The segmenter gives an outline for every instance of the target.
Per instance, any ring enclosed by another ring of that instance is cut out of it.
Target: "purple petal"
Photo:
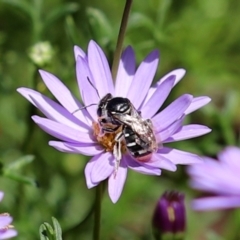
[[[192,124],[183,126],[182,127],[178,132],[174,134],[164,141],[165,143],[168,142],[173,142],[188,139],[196,137],[201,136],[210,132],[211,132],[211,129],[203,125]]]
[[[203,96],[199,97],[193,98],[193,100],[189,107],[188,107],[184,113],[185,115],[189,114],[202,107],[209,103],[212,100],[208,97]]]
[[[51,146],[62,152],[73,153],[77,153],[82,154],[88,156],[93,156],[99,154],[104,151],[103,150],[102,147],[98,144],[85,144],[81,143],[75,144],[77,143],[71,143],[56,141],[50,141],[49,144]]]
[[[175,75],[176,76],[174,84],[174,86],[180,81],[185,74],[186,71],[183,69],[178,69],[174,70],[170,72],[161,78],[154,86],[150,88],[146,97],[143,104],[142,103],[143,107],[145,104],[156,90],[160,84],[161,84],[168,79],[171,75]]]
[[[158,151],[156,151],[164,157],[168,159],[175,164],[191,164],[198,163],[202,162],[202,159],[197,155],[183,151],[177,150],[178,149],[173,149],[165,147],[161,147],[163,148],[158,149]]]
[[[71,114],[64,108],[52,100],[38,92],[35,91],[31,89],[25,88],[19,88],[17,91],[21,94],[35,106],[48,118],[55,121],[63,124],[78,130],[87,132],[91,128],[83,122],[81,121]]]
[[[89,189],[98,185],[100,183],[98,182],[92,182],[91,176],[92,170],[96,161],[97,161],[102,154],[101,152],[100,154],[96,155],[87,163],[84,171],[86,180],[86,184],[88,188]]]
[[[153,117],[152,121],[156,132],[160,132],[161,131],[170,125],[178,119],[184,114],[184,112],[190,104],[193,98],[192,95],[186,94],[180,97],[173,102],[167,107],[162,111],[160,113]]]
[[[120,61],[118,70],[116,78],[115,92],[115,96],[117,96],[126,97],[133,78],[135,73],[136,64],[135,63],[135,55],[133,50],[130,46],[128,47],[127,47],[123,53]]]
[[[112,173],[108,181],[108,189],[109,195],[113,203],[116,203],[118,200],[122,192],[127,176],[127,166],[124,158],[122,159],[121,160],[120,165],[118,169],[116,174]]]
[[[160,79],[158,83],[160,84],[161,83],[167,80],[169,76],[174,75],[176,76],[175,83],[174,81],[174,86],[183,78],[186,72],[186,70],[181,68],[180,69],[176,69],[170,72]]]
[[[155,153],[153,153],[153,155],[150,161],[148,162],[144,162],[143,166],[144,165],[146,165],[152,167],[164,169],[171,171],[176,171],[176,169],[177,169],[175,164],[174,164],[169,160],[159,154]]]
[[[236,170],[239,174],[240,170],[240,149],[238,147],[230,146],[228,147],[226,147],[223,151],[219,153],[218,158],[218,159],[230,168],[231,170],[235,172]]]
[[[88,111],[91,115],[93,119],[97,119],[97,113],[96,115],[97,109],[97,105],[98,104],[100,100],[98,94],[98,90],[97,90],[88,82],[93,80],[93,77],[88,66],[86,62],[83,58],[79,57],[77,60],[76,65],[76,69],[78,84],[80,91],[80,93],[84,102],[85,106],[87,106],[91,104],[96,104],[96,105],[92,106],[89,106],[87,109]]]
[[[51,74],[42,70],[39,71],[44,82],[47,87],[64,108],[66,108],[70,113],[74,113],[74,116],[88,124],[92,122],[92,120],[86,109],[82,109],[81,111],[76,111],[81,108],[82,108],[82,106],[79,101],[75,98],[69,90],[58,78]]]
[[[207,173],[207,170],[212,171],[214,169],[219,169],[219,162],[212,158],[208,157],[202,157],[202,160],[200,164],[196,164],[188,167],[188,169],[187,169],[189,174],[193,175],[197,174],[196,175],[202,174],[205,170]]]
[[[105,55],[101,48],[92,40],[91,40],[88,47],[88,54],[89,66],[93,76],[95,85],[98,90],[101,99],[103,97],[108,93],[114,93],[114,90],[113,83],[109,66]]]
[[[135,171],[139,172],[143,174],[152,175],[159,175],[161,174],[161,170],[157,168],[144,165],[134,160],[129,156],[127,157],[126,158],[126,162],[129,168]]]
[[[8,229],[6,230],[0,230],[0,239],[4,240],[2,239],[8,239],[14,237],[18,234],[16,230],[12,229]]]
[[[4,196],[4,192],[0,191],[0,200],[1,202]]]
[[[80,47],[76,46],[74,46],[74,51],[75,61],[77,61],[78,57],[82,57],[84,59],[88,58],[87,57],[85,53]]]
[[[156,134],[157,140],[158,138],[160,142],[165,142],[165,140],[172,136],[172,135],[182,127],[182,123],[184,119],[184,116],[183,116],[178,120],[176,121],[172,124],[162,131]]]
[[[203,161],[199,164],[191,165],[193,166],[188,167],[188,173],[194,177],[194,180],[202,181],[204,182],[205,180],[203,179],[207,178],[212,181],[218,181],[215,177],[220,178],[217,176],[225,175],[224,172],[226,172],[224,168],[222,168],[222,166],[220,162],[214,159],[212,159],[208,157],[202,157]]]
[[[128,91],[127,96],[131,101],[137,110],[138,109],[146,96],[146,95],[153,80],[153,78],[156,72],[159,60],[159,52],[157,51],[153,51],[148,55],[140,65],[137,70]]]
[[[200,199],[196,199],[192,201],[192,207],[193,209],[198,211],[207,210],[212,210],[229,208],[233,208],[240,207],[240,196],[218,196],[214,197],[207,197]]]
[[[168,96],[173,86],[175,80],[175,76],[174,75],[170,75],[169,78],[158,86],[152,95],[149,99],[140,110],[141,110],[141,114],[143,117],[144,118],[150,119],[160,108]]]
[[[219,172],[219,168],[215,169],[210,168],[204,173],[197,174],[195,175],[193,180],[190,183],[191,187],[196,189],[205,191],[213,193],[224,194],[228,193],[226,191],[225,193],[226,184],[222,185],[222,183],[225,183],[217,176],[219,175],[215,173],[218,172]],[[208,171],[211,170],[209,169],[214,170],[214,172]],[[200,165],[199,163],[198,165]],[[231,189],[232,191],[232,188]]]
[[[84,143],[94,143],[94,141],[90,135],[89,133],[82,132],[78,130],[74,129],[70,127],[57,122],[55,122],[51,120],[37,116],[33,116],[32,118],[36,124],[46,132],[51,135],[61,140],[69,142]]]
[[[192,177],[191,186],[194,188],[225,195],[234,193],[240,195],[240,185],[238,184],[239,180],[239,172],[234,168],[230,168],[221,162],[204,157],[204,162],[192,166],[188,168],[188,172]]]
[[[108,152],[98,155],[98,159],[96,160],[94,165],[92,169],[91,176],[91,180],[93,183],[102,181],[109,177],[113,172],[114,170],[114,158],[112,154],[113,153]]]
[[[194,181],[193,179],[190,183],[191,187],[200,190],[206,191],[212,193],[223,195],[239,195],[240,193],[240,188],[239,184],[237,184],[239,181],[239,177],[232,173],[232,175],[223,171],[218,171],[218,169],[211,171],[213,172],[207,171],[208,175],[207,174],[203,174],[198,176],[194,176]],[[220,174],[217,174],[216,171],[220,172]]]
[[[0,229],[1,229],[5,227],[11,223],[13,219],[12,218],[11,216],[5,215],[0,215]]]

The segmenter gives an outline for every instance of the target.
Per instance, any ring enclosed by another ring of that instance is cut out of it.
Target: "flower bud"
[[[161,197],[158,202],[153,216],[152,223],[154,236],[156,240],[160,240],[165,239],[165,235],[171,237],[168,239],[179,239],[184,239],[184,235],[186,222],[184,200],[184,195],[181,193],[174,191],[170,191],[172,192],[165,192]]]
[[[33,63],[40,67],[42,67],[50,63],[52,60],[54,53],[54,51],[50,43],[46,41],[44,42],[39,42],[32,46],[29,51],[29,56]]]

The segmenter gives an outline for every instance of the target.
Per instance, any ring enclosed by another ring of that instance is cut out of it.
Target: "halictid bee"
[[[127,150],[132,156],[140,161],[144,161],[148,160],[151,156],[151,154],[157,150],[157,142],[153,131],[153,127],[150,119],[145,120],[141,117],[140,112],[137,111],[132,104],[129,99],[120,97],[114,97],[114,99],[110,93],[103,97],[98,106],[97,112],[99,119],[99,123],[102,128],[103,132],[116,132],[120,127],[121,129],[117,134],[115,138],[116,143],[114,147],[114,154],[117,160],[117,168],[122,157],[121,150],[122,142],[125,142]]]
[[[115,171],[118,167],[122,156],[122,147],[125,143],[127,149],[131,156],[140,161],[147,161],[151,157],[152,153],[156,151],[158,147],[151,120],[149,119],[144,120],[141,116],[141,113],[137,111],[129,99],[121,97],[114,97],[109,93],[100,100],[97,108],[98,122],[100,126],[101,130],[101,134],[110,133],[116,133],[114,146],[113,153],[116,159]],[[88,78],[89,82],[98,93],[98,91]]]

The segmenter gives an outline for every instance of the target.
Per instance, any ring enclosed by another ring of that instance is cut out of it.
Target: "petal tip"
[[[45,77],[45,79],[52,76],[52,74],[44,70],[39,69],[38,71],[42,79],[44,80]]]
[[[154,50],[148,55],[152,57],[152,61],[157,60],[159,59],[160,55],[160,51],[157,49]]]
[[[121,194],[118,196],[114,194],[114,195],[109,194],[109,196],[113,204],[116,204],[119,199]]]
[[[100,47],[94,40],[90,40],[88,46],[88,48],[95,47],[96,48],[100,48]]]
[[[47,73],[45,70],[39,69],[38,71],[40,74],[41,75]]]
[[[207,96],[205,97],[206,99],[206,103],[208,103],[212,101],[213,100],[209,97]]]
[[[34,122],[39,122],[37,121],[41,119],[42,118],[36,115],[34,115],[32,116],[31,117]]]
[[[4,192],[0,191],[0,200],[1,202],[4,196]]]
[[[21,94],[23,95],[23,91],[24,92],[26,88],[24,87],[19,87],[21,88],[17,88],[16,91]]]

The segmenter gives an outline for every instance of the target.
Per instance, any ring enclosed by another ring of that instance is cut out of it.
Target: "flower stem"
[[[114,54],[112,68],[112,74],[113,82],[114,80],[115,82],[118,69],[120,58],[121,56],[123,43],[128,21],[130,11],[132,3],[133,0],[126,0],[126,2],[123,14],[122,19],[118,36],[116,48]]]
[[[96,188],[96,195],[94,215],[94,223],[93,236],[93,240],[100,240],[100,234],[101,216],[101,202],[102,198],[103,182],[100,182],[98,186]]]

